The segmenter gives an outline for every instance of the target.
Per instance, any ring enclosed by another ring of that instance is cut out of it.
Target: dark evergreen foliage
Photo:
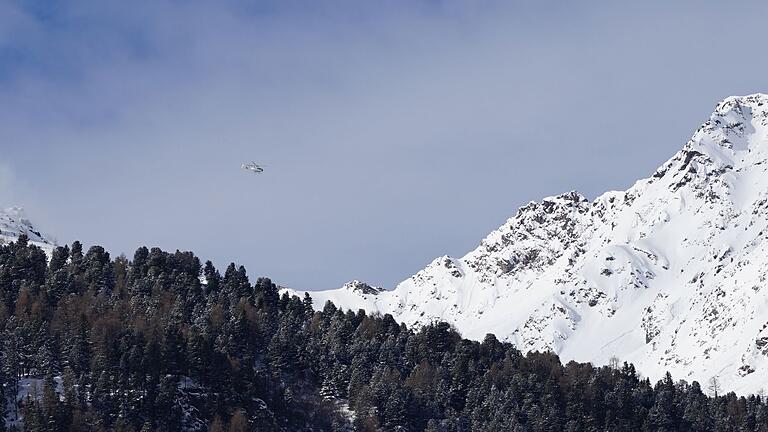
[[[0,247],[0,390],[0,416],[15,420],[16,408],[5,402],[19,392],[21,382],[37,385],[19,405],[25,431],[37,431],[252,431],[605,431],[768,431],[768,408],[761,396],[739,397],[732,393],[708,398],[697,383],[676,382],[668,375],[656,384],[640,377],[630,363],[613,369],[571,362],[563,366],[555,354],[543,353],[523,354],[489,334],[482,343],[466,340],[444,322],[415,331],[395,322],[391,316],[371,316],[362,311],[342,311],[329,302],[321,311],[312,311],[310,298],[283,296],[269,279],[261,278],[251,285],[244,268],[231,263],[222,276],[209,261],[203,265],[192,253],[139,248],[131,261],[122,256],[112,259],[102,247],[92,247],[84,254],[80,243],[56,249],[48,262],[43,252],[23,239]]]

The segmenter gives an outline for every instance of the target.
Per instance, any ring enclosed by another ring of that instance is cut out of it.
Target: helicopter
[[[250,171],[254,173],[260,173],[264,172],[264,165],[260,165],[252,161],[252,162],[240,165],[242,169]]]

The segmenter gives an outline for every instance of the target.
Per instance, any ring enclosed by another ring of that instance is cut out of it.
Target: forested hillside
[[[251,284],[244,268],[231,265],[221,275],[209,261],[204,264],[191,253],[139,248],[131,260],[122,257],[112,258],[102,247],[94,246],[84,253],[79,243],[55,249],[50,259],[23,235],[17,242],[0,246],[0,382],[5,397],[0,399],[0,429],[36,431],[252,431],[332,431],[336,430],[387,431],[556,431],[719,430],[768,431],[768,409],[762,396],[738,397],[732,393],[709,398],[698,383],[675,382],[670,375],[656,384],[640,377],[630,363],[599,368],[571,362],[563,366],[554,354],[525,354],[489,335],[481,342],[466,340],[446,324],[431,325],[415,331],[395,322],[391,316],[369,316],[363,312],[341,311],[328,302],[322,311],[313,311],[310,298],[279,296],[276,285],[264,277]]]

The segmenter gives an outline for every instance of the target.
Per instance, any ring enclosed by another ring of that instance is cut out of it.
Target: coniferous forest
[[[0,385],[5,396],[0,399],[0,430],[53,431],[594,431],[768,431],[768,408],[762,396],[707,395],[699,384],[673,380],[669,375],[655,384],[640,377],[631,364],[598,367],[570,362],[564,366],[553,353],[523,354],[489,334],[482,343],[464,339],[446,324],[435,324],[415,331],[397,323],[389,316],[371,316],[361,311],[343,311],[329,303],[320,311],[312,310],[311,299],[280,295],[275,284],[263,277],[251,284],[244,268],[230,264],[223,273],[188,252],[171,253],[141,247],[130,260],[121,256],[113,259],[102,247],[95,246],[84,252],[81,243],[55,249],[49,261],[44,252],[22,236],[17,242],[0,246]]]

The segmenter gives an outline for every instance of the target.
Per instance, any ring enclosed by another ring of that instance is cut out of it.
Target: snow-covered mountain
[[[14,241],[22,234],[26,234],[31,243],[39,246],[48,253],[51,251],[56,243],[54,239],[40,232],[31,222],[22,208],[18,207],[11,207],[6,209],[0,209],[0,244],[7,242]]]
[[[768,216],[768,94],[726,98],[680,151],[665,163],[650,177],[636,182],[629,190],[607,192],[592,201],[573,191],[524,206],[500,228],[487,236],[475,250],[460,258],[441,256],[415,275],[399,284],[394,290],[362,289],[359,281],[336,290],[311,292],[316,308],[331,300],[342,307],[391,314],[398,320],[413,325],[442,319],[452,324],[467,338],[482,339],[487,332],[517,345],[522,351],[553,350],[563,359],[606,364],[612,356],[634,363],[643,374],[657,380],[668,369],[675,378],[705,382],[716,375],[725,389],[748,393],[768,388]]]

